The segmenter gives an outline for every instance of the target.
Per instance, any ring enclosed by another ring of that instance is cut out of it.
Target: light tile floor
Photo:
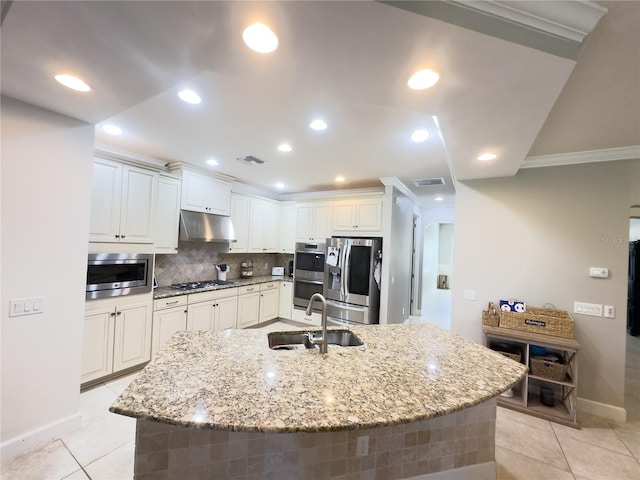
[[[625,405],[628,413],[628,423],[619,424],[597,417],[580,415],[581,431],[498,407],[496,435],[497,480],[640,480],[640,338],[628,337]],[[124,480],[133,478],[135,420],[107,412],[108,408],[122,390],[135,378],[134,374],[98,386],[81,394],[80,407],[83,425],[74,432],[1,466],[0,476],[1,480],[88,480]],[[263,328],[267,330],[298,328],[279,322]]]

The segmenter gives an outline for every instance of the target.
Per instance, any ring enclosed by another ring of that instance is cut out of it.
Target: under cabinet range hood
[[[197,212],[186,210],[181,210],[180,215],[180,232],[179,237],[181,241],[218,242],[237,242],[236,235],[230,217],[226,216]]]

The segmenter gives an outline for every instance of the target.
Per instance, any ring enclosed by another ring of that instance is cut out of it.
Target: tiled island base
[[[329,479],[357,479],[456,478],[435,473],[454,469],[492,463],[494,459],[496,400],[491,400],[445,416],[404,424],[338,432],[296,433],[233,432],[168,425],[141,419],[137,419],[135,474],[136,480],[165,479]],[[494,471],[488,474],[484,474],[475,478],[495,478]]]

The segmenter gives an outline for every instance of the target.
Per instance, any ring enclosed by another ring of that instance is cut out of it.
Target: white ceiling
[[[378,2],[120,2],[12,2],[2,25],[2,93],[96,125],[96,141],[169,162],[185,162],[236,177],[240,181],[275,194],[379,186],[381,177],[397,177],[419,197],[424,205],[431,205],[436,194],[444,194],[447,201],[454,193],[454,177],[459,180],[516,174],[575,66],[575,61]],[[255,20],[269,24],[279,37],[280,46],[274,53],[263,55],[251,51],[241,42],[242,29]],[[408,89],[405,83],[412,73],[427,66],[440,72],[441,80],[434,88],[420,92]],[[56,73],[75,73],[92,86],[92,93],[80,93],[65,89],[52,79]],[[184,86],[197,90],[204,101],[199,105],[186,105],[175,95]],[[446,187],[415,188],[411,180],[430,177],[445,177]],[[415,128],[427,128],[432,138],[419,145],[408,138]],[[308,129],[309,121],[318,116],[324,118],[330,127],[321,133]],[[98,127],[113,122],[126,131],[121,137],[109,136]],[[250,154],[268,162],[261,166],[247,166],[234,159]],[[496,161],[481,163],[474,158],[487,149],[500,155]],[[293,152],[281,153],[275,148],[284,141],[292,144]],[[214,157],[221,165],[209,168],[204,161]],[[347,178],[339,187],[333,180],[339,173]],[[275,188],[276,181],[285,183],[283,191]]]

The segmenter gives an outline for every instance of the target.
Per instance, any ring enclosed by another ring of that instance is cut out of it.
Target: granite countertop
[[[150,419],[171,424],[238,431],[292,432],[299,431],[311,432],[366,428],[410,422],[447,414],[483,402],[500,394],[526,377],[526,367],[471,341],[432,325],[381,325],[352,327],[352,331],[365,343],[365,347],[330,347],[327,354],[320,354],[318,350],[270,350],[267,344],[267,332],[263,330],[194,331],[177,333],[110,407],[110,411],[127,416]]]
[[[283,276],[275,276],[268,275],[264,276],[260,276],[236,279],[230,279],[228,284],[190,290],[181,290],[168,286],[159,287],[154,290],[153,297],[154,300],[159,299],[210,291],[252,285],[274,281],[293,281],[293,277]]]

